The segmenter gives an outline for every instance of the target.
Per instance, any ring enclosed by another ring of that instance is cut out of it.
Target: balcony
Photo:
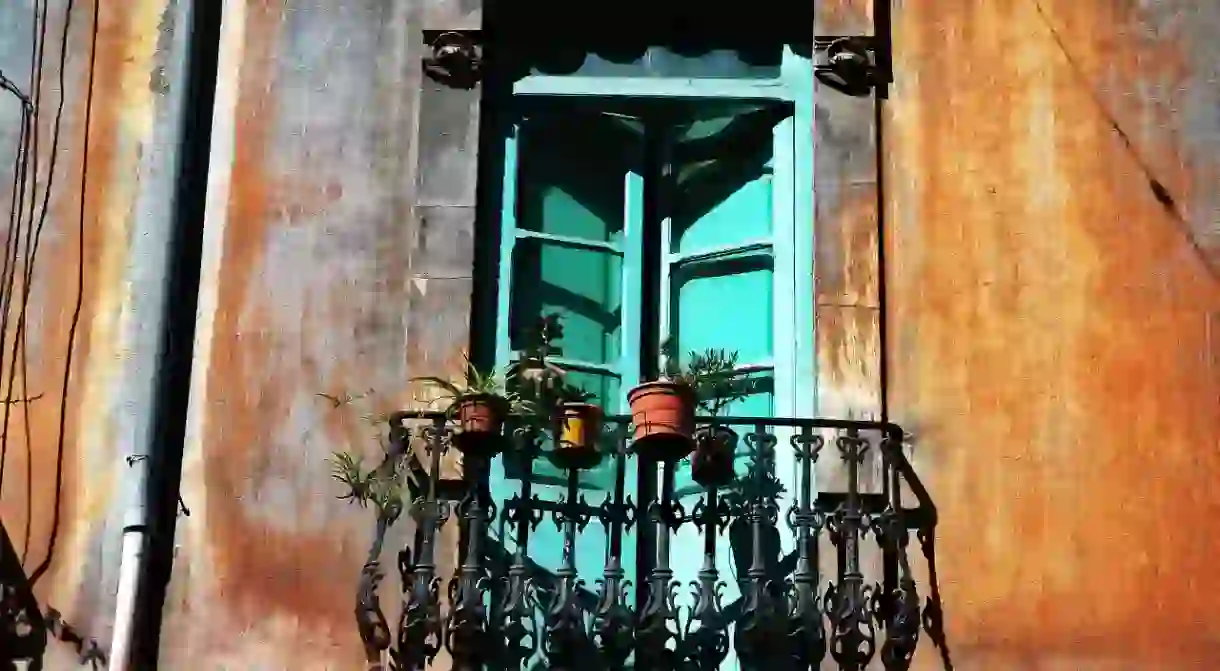
[[[516,462],[517,476],[489,486],[492,463],[466,453],[462,480],[442,478],[442,457],[453,448],[454,427],[441,413],[401,412],[391,418],[391,453],[412,455],[414,542],[398,554],[404,595],[401,619],[392,634],[381,611],[375,587],[380,578],[374,552],[364,571],[356,616],[371,663],[388,656],[394,670],[419,670],[451,665],[457,669],[584,668],[613,669],[818,669],[833,663],[838,669],[861,670],[877,659],[886,670],[908,668],[921,632],[921,604],[907,549],[912,529],[926,545],[937,519],[934,505],[903,452],[902,428],[889,423],[752,417],[719,417],[716,426],[731,426],[743,437],[736,450],[753,458],[738,478],[746,487],[679,492],[675,485],[678,463],[650,461],[631,453],[629,416],[606,417],[602,469],[614,475],[599,500],[588,501],[578,467],[563,470],[567,484],[539,485],[529,472],[556,448],[551,432],[522,424],[504,431],[508,448],[496,467]],[[450,576],[437,574],[438,530],[447,523],[460,524],[460,565]],[[546,517],[562,539],[559,563],[548,568],[535,559],[530,542]],[[578,536],[603,533],[603,557],[581,557]],[[784,496],[764,486],[779,463],[794,487]],[[671,565],[675,549],[702,555],[701,567]],[[780,551],[780,525],[787,526],[789,551]],[[733,538],[731,558],[722,551],[726,529]],[[596,575],[580,574],[591,562],[600,565]],[[626,538],[633,539],[634,554],[624,550]],[[934,587],[928,609],[938,611]],[[675,578],[686,572],[691,579],[685,584]]]

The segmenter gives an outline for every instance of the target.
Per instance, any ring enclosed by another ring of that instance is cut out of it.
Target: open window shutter
[[[685,362],[689,352],[714,348],[739,352],[739,365],[758,380],[758,392],[726,409],[726,414],[767,416],[791,414],[793,299],[792,231],[793,227],[792,124],[789,106],[741,102],[730,105],[697,107],[700,114],[671,127],[662,250],[662,335],[673,340],[675,353]],[[695,488],[680,468],[678,490]],[[739,450],[739,461],[747,460],[746,450]],[[734,427],[741,433],[753,428]]]
[[[792,243],[794,192],[792,176],[793,142],[791,107],[775,104],[738,102],[716,106],[701,103],[691,115],[670,126],[662,239],[661,320],[663,337],[672,339],[675,354],[685,363],[690,352],[713,348],[739,352],[739,365],[757,379],[756,393],[727,407],[725,414],[766,417],[791,415],[793,391],[793,276]],[[692,525],[685,525],[677,532],[672,560],[681,581],[692,580],[703,558],[699,531]],[[719,565],[733,567],[736,575],[725,575],[728,600],[738,597],[736,580],[745,577],[740,548],[734,549],[731,532],[718,539]],[[689,509],[704,490],[690,479],[689,462],[677,466],[675,490]],[[752,457],[745,438],[753,426],[733,426],[742,438],[737,451],[737,473],[746,473]],[[733,668],[731,658],[724,668]]]
[[[506,142],[500,265],[500,298],[497,339],[497,363],[502,366],[516,358],[525,343],[521,339],[542,314],[560,314],[565,328],[560,357],[554,360],[569,370],[568,381],[594,394],[593,401],[610,414],[625,411],[625,392],[639,380],[640,269],[643,204],[643,127],[636,118],[606,113],[592,113],[553,105],[546,111],[524,117]],[[529,477],[536,495],[556,502],[565,496],[567,475],[543,458],[534,461],[528,473],[514,470],[515,461],[499,458],[491,471],[492,495],[497,499],[508,499],[521,490],[522,479]],[[576,545],[577,566],[581,576],[601,575],[608,547],[606,531],[596,522],[579,535]],[[531,533],[527,555],[544,570],[555,572],[563,558],[563,533],[546,522]],[[594,506],[613,493],[617,462],[609,454],[599,467],[581,473],[581,490]],[[622,557],[628,574],[634,573],[634,537],[624,537]],[[512,533],[503,533],[503,541],[512,552]],[[633,478],[627,478],[628,495],[635,493]]]

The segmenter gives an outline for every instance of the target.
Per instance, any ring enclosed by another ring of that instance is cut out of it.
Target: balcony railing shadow
[[[402,615],[394,633],[366,641],[366,648],[389,655],[393,669],[427,669],[445,649],[455,669],[586,668],[609,669],[819,669],[828,658],[840,669],[862,670],[876,658],[887,669],[908,669],[921,633],[921,605],[907,547],[913,530],[929,552],[937,519],[936,508],[903,450],[903,430],[897,425],[877,422],[761,417],[719,417],[716,425],[738,427],[754,462],[739,480],[759,486],[738,488],[736,497],[717,487],[685,493],[686,508],[675,493],[675,463],[646,460],[633,454],[628,438],[629,416],[606,417],[604,459],[615,476],[602,501],[589,504],[581,492],[579,468],[566,469],[566,493],[550,497],[538,495],[530,466],[557,448],[551,432],[522,423],[505,431],[505,457],[525,465],[507,496],[500,481],[495,500],[489,485],[490,460],[466,451],[461,479],[442,478],[442,456],[453,448],[454,426],[439,412],[402,412],[391,417],[391,439],[398,454],[408,453],[415,483],[411,513],[417,523],[413,543],[399,555],[404,593]],[[676,535],[690,524],[703,544],[703,564],[691,584],[692,596],[683,603],[671,558]],[[562,530],[562,561],[549,569],[530,555],[531,534],[546,515]],[[577,537],[595,520],[606,535],[604,565],[597,576],[579,574]],[[454,516],[461,529],[460,566],[449,576],[439,576],[436,559],[439,528]],[[782,499],[764,485],[783,449],[794,470],[795,489]],[[646,559],[634,592],[628,579],[640,557],[624,555],[623,537],[635,533]],[[819,464],[832,459],[840,466],[842,490],[819,489]],[[381,618],[377,595],[365,585],[357,611],[366,632],[370,612]],[[658,485],[633,502],[626,484],[643,474]],[[734,524],[732,561],[717,552],[717,538]],[[722,604],[727,568],[735,577],[740,596]],[[777,529],[786,522],[794,550],[780,554]],[[864,560],[879,554],[880,575],[868,579]],[[939,616],[939,603],[930,600],[926,614]],[[863,487],[875,465],[877,486]],[[823,546],[834,561],[819,561]],[[944,636],[928,628],[939,647]]]
[[[42,668],[42,660],[47,646],[48,634],[40,608],[30,587],[19,557],[2,523],[0,523],[0,671],[21,668],[16,665],[22,663],[36,671]]]

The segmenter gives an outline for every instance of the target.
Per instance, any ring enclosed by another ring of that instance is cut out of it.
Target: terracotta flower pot
[[[550,459],[558,467],[564,469],[587,469],[596,466],[602,460],[602,454],[599,448],[603,415],[602,409],[596,405],[585,403],[565,403],[562,407],[562,424],[560,428],[560,438],[555,450],[551,452]]]
[[[458,424],[458,430],[454,438],[454,446],[468,455],[489,458],[499,453],[503,446],[502,426],[510,408],[507,400],[502,397],[490,394],[478,394],[464,397],[457,401],[454,416]]]
[[[734,475],[734,458],[739,436],[732,429],[722,426],[707,426],[699,428],[694,434],[695,449],[691,459],[691,474],[694,481],[705,487],[720,487],[730,482]]]
[[[665,461],[675,461],[689,455],[694,448],[693,440],[695,400],[693,390],[687,385],[666,381],[655,381],[636,386],[628,395],[634,427],[634,449],[645,457]]]

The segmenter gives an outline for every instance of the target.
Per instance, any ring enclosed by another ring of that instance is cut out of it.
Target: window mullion
[[[505,365],[511,358],[511,346],[509,313],[511,306],[513,263],[513,254],[517,238],[517,220],[518,144],[521,127],[520,123],[514,124],[504,143],[504,164],[502,186],[501,229],[500,240],[496,337],[496,365]]]
[[[638,172],[630,170],[624,176],[624,200],[622,253],[623,257],[621,280],[621,315],[620,330],[621,344],[619,370],[621,383],[620,396],[616,401],[621,412],[627,409],[626,395],[641,378],[641,341],[643,309],[645,296],[643,258],[645,226],[644,211],[644,194],[645,186],[642,166]],[[637,165],[643,166],[642,159]]]
[[[659,125],[657,132],[658,136],[659,160],[658,172],[660,182],[658,192],[660,262],[659,275],[658,317],[659,342],[663,343],[673,335],[672,329],[674,317],[671,313],[673,308],[671,255],[674,248],[673,237],[673,193],[674,181],[672,159],[672,135],[666,125]],[[666,365],[665,355],[662,351],[658,363],[662,371]]]

